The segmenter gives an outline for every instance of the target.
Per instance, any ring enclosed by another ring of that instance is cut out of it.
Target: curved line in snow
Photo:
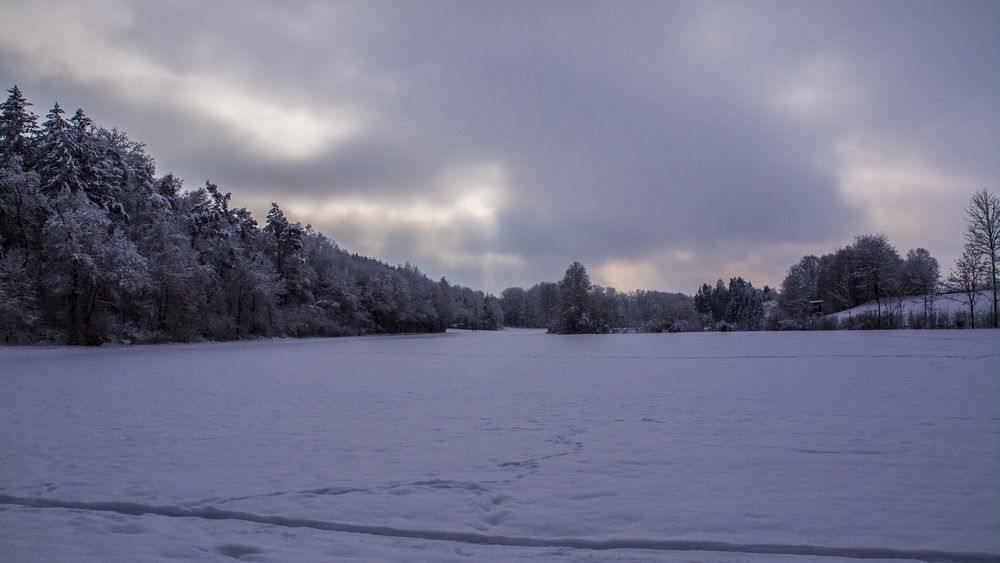
[[[617,539],[595,540],[580,538],[545,538],[491,535],[463,532],[406,529],[384,526],[343,523],[223,510],[211,507],[191,508],[146,505],[126,502],[91,502],[19,497],[0,495],[0,504],[37,508],[55,508],[117,513],[130,516],[151,515],[180,518],[197,518],[211,520],[232,520],[293,528],[307,528],[328,531],[401,538],[455,542],[481,545],[552,548],[568,548],[586,550],[617,550],[628,549],[666,551],[703,551],[771,555],[824,556],[863,559],[905,559],[932,562],[979,563],[1000,563],[1000,554],[901,549],[870,547],[838,547],[811,545],[773,544],[744,544],[712,541],[690,540]]]

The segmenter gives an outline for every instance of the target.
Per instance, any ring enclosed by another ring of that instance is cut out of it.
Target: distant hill
[[[969,308],[967,296],[963,293],[942,293],[934,295],[933,312],[937,319],[935,326],[962,326],[966,324],[964,317],[968,315]],[[890,314],[897,319],[901,318],[901,328],[911,328],[911,320],[923,318],[924,310],[924,296],[906,296],[901,298],[886,298],[882,300],[882,315]],[[875,301],[870,301],[852,308],[825,316],[824,319],[837,322],[841,326],[848,325],[854,321],[866,318],[877,313],[877,305]],[[989,289],[979,291],[975,303],[977,326],[981,317],[985,318],[990,312],[992,305],[992,295]],[[956,314],[959,318],[956,324]]]

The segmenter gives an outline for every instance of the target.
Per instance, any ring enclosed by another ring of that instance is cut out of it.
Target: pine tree
[[[276,203],[272,203],[272,207],[267,214],[267,223],[262,230],[273,237],[273,253],[276,271],[287,287],[285,296],[293,302],[300,304],[305,301],[312,301],[312,296],[308,290],[303,259],[301,255],[305,231],[299,223],[289,221]]]
[[[729,300],[729,293],[722,279],[718,279],[712,294],[712,302],[711,309],[714,322],[723,321]]]
[[[216,185],[206,180],[205,186],[196,191],[187,193],[181,203],[182,213],[190,238],[191,248],[198,249],[202,241],[218,240],[228,238],[229,234],[228,209],[229,193],[222,194]]]
[[[745,281],[741,276],[730,280],[728,292],[729,298],[724,316],[724,320],[742,330],[758,330],[762,327],[763,315],[763,307],[760,295],[750,282]]]
[[[694,305],[697,312],[707,316],[711,316],[712,312],[713,289],[711,285],[704,283],[697,291],[694,298]]]
[[[435,285],[432,293],[433,305],[438,318],[438,326],[441,330],[445,330],[453,321],[454,313],[451,296],[451,286],[445,277],[442,277]]]
[[[300,224],[289,222],[277,203],[273,203],[267,215],[267,222],[263,231],[273,236],[276,250],[276,264],[279,274],[285,276],[288,272],[288,264],[296,254],[302,249],[303,229]]]
[[[5,102],[0,105],[0,166],[15,158],[20,158],[26,165],[30,163],[30,153],[31,145],[37,132],[37,117],[26,108],[33,105],[24,98],[19,88],[15,85],[7,91],[9,95]]]
[[[85,190],[85,181],[77,158],[79,154],[76,135],[74,129],[63,116],[64,112],[57,102],[47,115],[40,132],[36,170],[41,178],[41,190],[51,197]]]
[[[550,328],[552,332],[569,334],[591,332],[593,331],[592,320],[589,315],[590,311],[590,293],[592,286],[589,276],[584,266],[580,262],[576,261],[570,265],[558,287],[558,309],[554,323]]]

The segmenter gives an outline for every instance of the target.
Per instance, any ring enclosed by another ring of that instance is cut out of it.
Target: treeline
[[[588,333],[605,333],[626,330],[636,332],[672,332],[701,330],[693,299],[685,294],[642,290],[624,293],[592,284],[584,266],[576,261],[567,270],[563,279],[558,283],[542,282],[528,289],[510,287],[501,293],[501,304],[504,321],[507,326],[537,328],[547,328],[549,332],[565,334]]]
[[[592,284],[584,266],[574,261],[560,282],[505,289],[499,299],[476,290],[431,280],[411,264],[396,266],[345,251],[321,233],[288,219],[275,203],[261,226],[246,208],[231,206],[231,195],[210,182],[187,192],[173,175],[157,176],[153,157],[121,131],[97,126],[79,108],[69,119],[56,103],[41,123],[16,85],[0,108],[0,340],[7,342],[47,341],[90,345],[116,340],[146,342],[279,336],[340,335],[442,331],[449,327],[493,330],[507,326],[545,328],[554,333],[580,333],[839,328],[828,316],[874,300],[874,313],[858,320],[851,328],[975,326],[981,290],[992,289],[992,309],[981,321],[997,327],[997,265],[1000,254],[1000,200],[985,190],[975,193],[967,210],[966,248],[944,281],[937,260],[921,247],[900,255],[884,234],[861,234],[849,245],[822,256],[806,256],[790,267],[779,291],[756,287],[740,277],[701,286],[694,296],[654,291],[621,292]],[[944,291],[964,294],[969,313],[962,319],[945,317],[934,310],[935,296]],[[924,310],[903,322],[902,297],[922,296]]]
[[[776,293],[769,288],[757,289],[741,277],[731,279],[728,286],[720,279],[714,287],[706,284],[692,297],[684,294],[644,290],[625,292],[592,284],[585,267],[575,261],[559,283],[540,283],[527,290],[517,287],[508,288],[501,293],[501,303],[505,324],[514,327],[546,328],[550,333],[569,334],[623,332],[688,332],[708,330],[758,330],[763,328],[765,302],[773,302]]]
[[[699,288],[694,297],[695,308],[701,315],[702,324],[705,328],[723,331],[736,330],[761,330],[765,317],[765,303],[772,303],[776,294],[766,285],[761,289],[754,288],[751,282],[745,280],[741,277],[731,278],[727,287],[720,278],[714,287],[706,283]]]
[[[7,342],[49,341],[92,345],[114,340],[150,342],[285,335],[295,336],[444,331],[447,326],[496,330],[503,322],[499,300],[477,291],[432,280],[411,265],[393,266],[343,250],[326,236],[287,218],[277,204],[273,204],[262,227],[246,208],[231,206],[231,196],[209,182],[196,190],[184,191],[180,180],[171,175],[157,176],[153,157],[121,131],[97,126],[79,109],[68,119],[57,103],[40,123],[16,85],[0,108],[0,340]]]
[[[938,261],[924,248],[911,249],[902,257],[884,233],[855,236],[853,243],[823,256],[806,255],[788,269],[779,292],[765,286],[759,290],[741,276],[701,286],[692,298],[683,294],[646,291],[624,293],[592,284],[584,266],[575,261],[559,283],[539,283],[529,289],[514,287],[502,291],[500,303],[507,326],[545,328],[554,333],[656,332],[762,330],[934,328],[975,328],[978,318],[981,325],[997,326],[998,260],[1000,256],[1000,199],[983,189],[971,197],[966,213],[965,249],[946,278],[942,279]],[[935,306],[940,295],[959,296],[967,310],[949,315]],[[834,314],[873,302],[871,310],[839,320]],[[976,307],[986,289],[993,299],[988,313],[984,314]],[[918,311],[904,308],[904,300],[916,297],[921,304]]]
[[[965,245],[962,254],[943,280],[938,261],[924,248],[909,250],[903,258],[884,234],[867,234],[856,237],[853,244],[822,256],[805,256],[788,270],[778,298],[779,307],[771,324],[773,328],[919,328],[976,327],[978,318],[981,325],[998,327],[998,263],[1000,256],[1000,198],[983,189],[972,196],[966,209]],[[823,317],[873,301],[874,310],[858,319],[850,318],[850,327],[840,327],[831,317]],[[949,316],[936,309],[935,304],[941,294],[959,295],[967,310]],[[921,306],[918,311],[904,311],[902,303],[905,297],[919,297]],[[987,314],[980,312],[976,306],[985,290],[991,298]]]
[[[821,256],[805,256],[789,269],[783,282],[778,300],[780,306],[781,320],[786,328],[806,328],[813,317],[835,313],[872,301],[876,304],[872,325],[863,328],[901,328],[901,310],[892,307],[893,301],[906,296],[926,296],[927,318],[917,319],[920,324],[930,321],[930,309],[940,284],[939,262],[924,248],[909,250],[903,259],[885,235],[880,233],[857,236],[852,244]]]

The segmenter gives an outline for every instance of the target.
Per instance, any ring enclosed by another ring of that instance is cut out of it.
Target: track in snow
[[[224,510],[208,507],[190,509],[174,506],[159,506],[122,502],[88,502],[0,495],[0,504],[34,508],[49,508],[109,512],[132,516],[151,515],[175,518],[197,518],[209,520],[230,520],[293,528],[307,528],[328,531],[390,537],[482,545],[549,548],[566,548],[586,550],[619,550],[630,549],[664,551],[698,551],[774,555],[820,556],[863,559],[901,559],[934,562],[977,563],[1000,563],[1000,554],[938,551],[934,550],[908,550],[872,547],[836,547],[812,545],[765,544],[742,544],[713,541],[630,539],[592,540],[581,538],[539,538],[428,530],[421,530],[293,518]]]

